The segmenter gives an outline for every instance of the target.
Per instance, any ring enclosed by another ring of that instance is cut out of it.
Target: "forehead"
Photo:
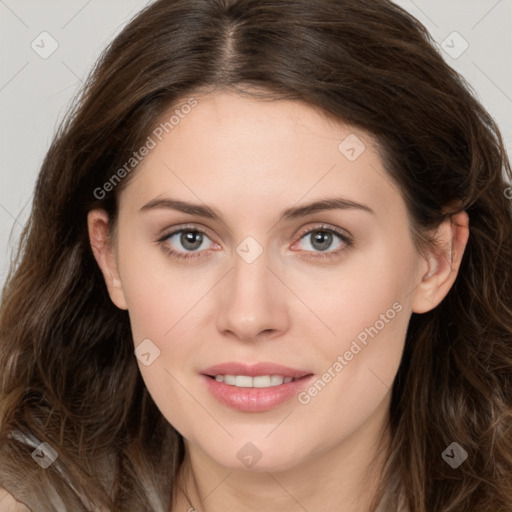
[[[263,100],[230,92],[218,92],[194,97],[198,104],[176,116],[177,105],[161,117],[159,137],[152,136],[156,144],[139,165],[135,175],[122,195],[131,204],[139,207],[155,197],[169,194],[189,201],[200,202],[221,206],[228,203],[239,207],[238,212],[257,209],[267,209],[278,203],[293,205],[302,200],[309,202],[319,197],[342,195],[355,201],[372,202],[377,208],[384,208],[396,201],[399,194],[383,167],[375,139],[367,133],[326,116],[317,108],[299,101],[283,100]],[[174,114],[173,123],[168,122]]]

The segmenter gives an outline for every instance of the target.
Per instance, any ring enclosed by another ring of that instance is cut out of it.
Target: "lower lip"
[[[211,394],[220,402],[236,410],[248,412],[261,412],[273,409],[283,404],[299,394],[302,389],[307,386],[314,376],[309,375],[294,381],[276,386],[261,388],[248,388],[232,386],[219,382],[209,376],[201,375],[206,384]]]

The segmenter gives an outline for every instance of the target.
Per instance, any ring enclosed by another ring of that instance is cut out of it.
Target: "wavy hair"
[[[268,98],[300,100],[377,137],[387,173],[397,183],[406,202],[415,241],[421,250],[436,242],[428,235],[447,217],[464,209],[470,217],[470,236],[457,279],[445,299],[429,313],[411,315],[402,361],[393,385],[390,412],[391,444],[375,504],[396,511],[401,503],[412,512],[512,512],[512,245],[511,168],[498,127],[461,76],[446,64],[422,23],[388,0],[158,0],[137,14],[102,54],[65,119],[58,128],[38,175],[30,214],[4,286],[0,314],[0,485],[33,510],[168,512],[174,495],[177,472],[184,457],[183,438],[165,419],[146,390],[136,362],[127,312],[114,307],[89,245],[86,214],[93,208],[104,208],[115,222],[119,194],[136,172],[136,168],[108,193],[97,193],[147,138],[164,113],[201,90],[258,90]],[[457,470],[445,463],[440,455],[451,442],[458,442],[470,456]],[[56,450],[59,458],[44,470],[30,455],[44,441]]]

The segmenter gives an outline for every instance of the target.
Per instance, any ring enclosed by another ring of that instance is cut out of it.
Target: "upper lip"
[[[311,374],[311,372],[300,370],[269,362],[262,362],[255,364],[249,364],[238,362],[226,362],[208,368],[202,372],[202,374],[214,377],[218,375],[241,375],[255,377],[255,376],[276,375],[285,377],[300,378]]]

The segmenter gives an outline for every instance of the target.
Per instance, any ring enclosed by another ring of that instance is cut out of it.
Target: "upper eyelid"
[[[208,233],[210,233],[208,229],[201,226],[183,225],[185,226],[179,226],[163,230],[161,235],[158,237],[158,241],[164,241],[174,235],[183,231],[197,231],[206,234],[212,240],[212,236]]]
[[[338,235],[339,236],[344,236],[351,239],[353,238],[352,234],[348,230],[341,228],[331,226],[325,223],[321,223],[321,225],[315,226],[306,227],[302,229],[297,232],[296,236],[302,237],[306,234],[310,234],[310,232],[315,230],[322,231],[328,231]]]

